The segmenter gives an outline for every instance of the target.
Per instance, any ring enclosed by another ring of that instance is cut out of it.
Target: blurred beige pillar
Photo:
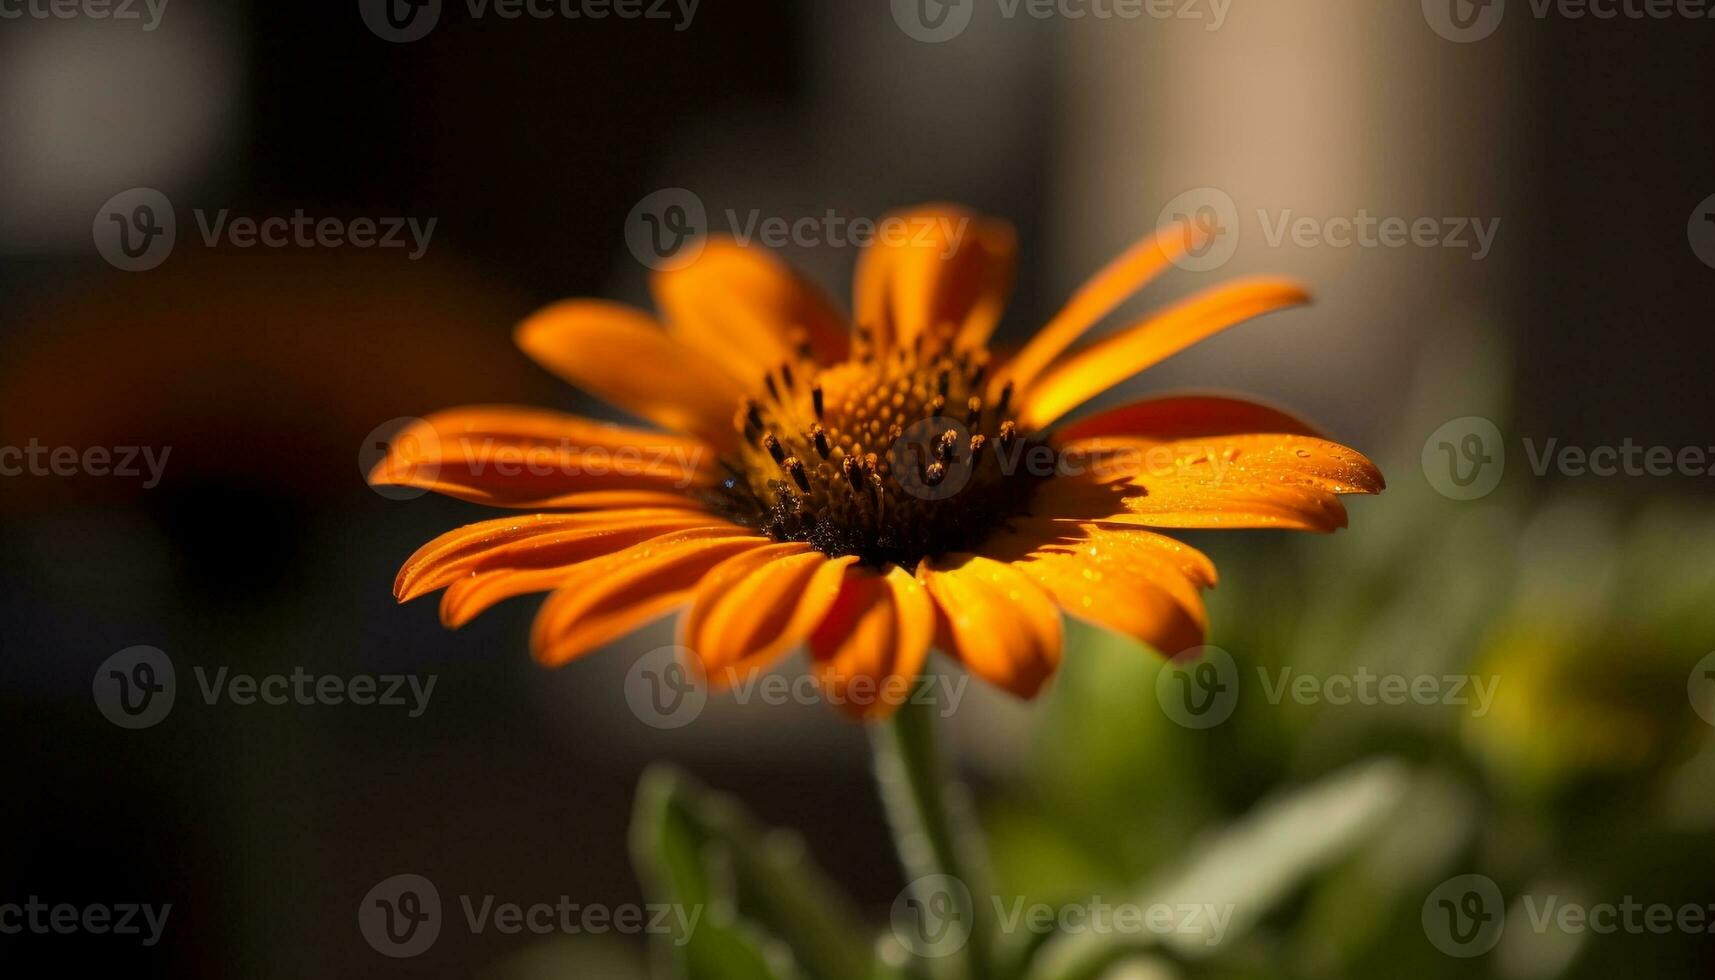
[[[1506,114],[1503,49],[1512,30],[1468,45],[1447,40],[1431,29],[1418,2],[1379,5],[1371,0],[1233,0],[1216,30],[1212,0],[1193,0],[1203,19],[1082,19],[1063,22],[1063,124],[1052,220],[1056,287],[1066,290],[1155,223],[1163,206],[1183,191],[1213,185],[1237,204],[1239,240],[1233,259],[1212,272],[1172,271],[1132,311],[1239,275],[1282,274],[1310,283],[1318,304],[1230,330],[1152,372],[1131,392],[1183,386],[1237,388],[1281,399],[1349,437],[1377,436],[1401,405],[1414,358],[1437,330],[1457,318],[1493,319],[1507,259]],[[1280,220],[1356,218],[1362,213],[1378,217],[1500,220],[1492,252],[1475,261],[1476,237],[1467,227],[1468,248],[1297,246],[1290,235],[1273,244]]]

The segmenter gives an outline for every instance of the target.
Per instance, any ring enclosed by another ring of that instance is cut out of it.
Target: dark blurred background
[[[360,937],[352,913],[370,886],[398,872],[422,873],[451,894],[614,903],[641,899],[624,847],[632,790],[648,761],[671,758],[807,839],[823,864],[867,908],[884,910],[901,885],[868,773],[865,733],[823,708],[714,704],[694,726],[658,732],[632,717],[620,689],[634,653],[671,641],[666,625],[553,673],[527,655],[531,600],[511,601],[457,633],[441,630],[430,601],[397,608],[388,592],[398,564],[423,540],[487,512],[442,499],[387,500],[359,478],[367,440],[384,422],[462,403],[504,401],[603,411],[526,361],[509,342],[516,321],[556,297],[597,294],[647,304],[647,270],[625,247],[626,215],[652,191],[687,188],[715,214],[877,216],[920,200],[955,200],[1014,221],[1021,238],[1018,283],[1002,336],[1025,337],[1082,278],[1155,224],[1166,202],[1190,188],[1219,187],[1238,203],[1243,238],[1219,273],[1174,273],[1130,310],[1242,273],[1286,273],[1313,284],[1319,304],[1219,336],[1128,389],[1218,385],[1281,399],[1383,461],[1397,496],[1423,492],[1417,448],[1446,419],[1483,414],[1516,440],[1711,446],[1714,276],[1686,232],[1715,186],[1713,21],[1535,18],[1521,2],[1492,37],[1462,44],[1437,35],[1416,3],[1234,1],[1222,20],[1004,17],[991,2],[946,43],[914,40],[882,2],[703,1],[688,24],[658,19],[506,19],[449,1],[427,37],[398,44],[367,28],[356,3],[170,2],[155,27],[90,16],[0,19],[0,445],[171,447],[160,483],[91,474],[0,477],[0,738],[0,900],[173,903],[162,943],[146,950],[118,937],[0,935],[0,963],[121,966],[134,976],[456,976],[503,969],[530,953],[531,938],[447,929],[429,956],[384,961]],[[193,666],[241,672],[412,673],[439,678],[429,710],[202,705],[190,679]],[[1492,250],[1271,245],[1254,214],[1468,217],[1500,221]],[[436,219],[427,250],[205,245],[193,213]],[[138,643],[166,650],[179,670],[179,704],[162,725],[134,732],[109,724],[90,701],[97,665]],[[176,209],[178,242],[159,268],[122,272],[97,252],[103,203],[136,186],[158,189]],[[1034,738],[1028,712],[976,690],[954,723],[965,771],[981,788],[1005,784]],[[1525,505],[1570,489],[1623,517],[1668,499],[1704,506],[1709,478],[1534,479],[1519,466],[1507,478]],[[788,247],[785,256],[843,297],[856,250],[827,243]],[[1387,497],[1355,504],[1352,534],[1440,512],[1398,511]],[[1223,569],[1274,560],[1265,535],[1222,551]],[[1269,788],[1265,775],[1231,781],[1226,801],[1237,809]],[[1289,578],[1270,595],[1288,605],[1305,580]],[[616,959],[636,960],[631,939],[612,939]]]

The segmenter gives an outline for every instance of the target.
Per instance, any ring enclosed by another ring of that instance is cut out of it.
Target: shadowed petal
[[[743,246],[725,236],[708,238],[695,261],[684,267],[657,272],[650,283],[670,335],[697,351],[753,390],[761,385],[764,373],[790,359],[796,360],[799,347],[806,344],[816,362],[829,365],[845,358],[849,336],[844,318],[821,291],[762,248]]]
[[[444,533],[418,549],[401,567],[394,586],[395,596],[403,602],[447,586],[463,576],[498,568],[539,567],[566,564],[629,545],[625,535],[647,535],[700,526],[732,526],[698,509],[637,508],[582,512],[522,515],[479,522]]]
[[[1280,528],[1329,532],[1346,525],[1346,511],[1336,494],[1380,492],[1384,485],[1379,471],[1360,453],[1327,440],[1283,434],[1255,434],[1162,442],[1108,438],[1081,440],[1062,447],[1061,466],[1082,471],[1052,479],[1039,488],[1033,501],[1034,516],[1053,519],[1130,524],[1167,528]]]
[[[949,324],[961,349],[984,344],[999,319],[1011,289],[1016,259],[1016,237],[1010,224],[946,204],[932,204],[884,216],[883,227],[895,229],[891,238],[883,232],[859,256],[853,287],[854,323],[874,331],[881,345],[907,346],[934,328]]]
[[[947,555],[932,562],[927,558],[918,565],[917,577],[925,583],[939,610],[940,644],[977,676],[1020,697],[1032,699],[1055,670],[1061,657],[1062,625],[1056,604],[1035,582],[1012,564],[976,555]]]
[[[698,352],[674,340],[646,313],[620,303],[582,299],[557,302],[526,319],[515,331],[516,344],[533,359],[568,382],[621,408],[673,431],[696,434],[721,450],[730,449],[736,439],[731,420],[745,392],[734,378]]]
[[[411,424],[390,440],[388,455],[368,474],[371,485],[413,486],[492,506],[546,508],[589,505],[588,492],[636,491],[679,494],[714,481],[714,451],[706,443],[686,437],[605,424],[575,415],[515,406],[476,406],[438,412]]]
[[[1106,628],[1131,635],[1169,656],[1203,644],[1208,621],[1199,590],[1214,586],[1215,567],[1203,553],[1169,537],[1139,528],[1106,528],[1093,524],[1027,520],[1014,523],[1014,529],[991,537],[983,546],[983,554],[1010,563],[1049,592],[1065,612]]]
[[[849,716],[877,721],[890,716],[909,695],[921,671],[934,635],[934,608],[924,588],[902,569],[891,565],[882,573],[854,566],[847,569],[837,597],[810,637],[813,668],[827,700]]]
[[[1052,441],[1056,445],[1103,436],[1128,437],[1167,440],[1253,433],[1281,433],[1320,437],[1321,433],[1302,420],[1284,410],[1249,399],[1210,393],[1186,393],[1145,399],[1105,411],[1062,427],[1055,433]]]
[[[770,544],[768,539],[747,534],[737,536],[727,529],[675,533],[647,540],[624,550],[574,567],[569,575],[538,612],[533,630],[532,647],[537,660],[547,665],[560,665],[624,634],[686,601],[701,578],[712,568],[733,555]]]
[[[763,668],[807,638],[837,597],[846,569],[857,560],[851,556],[832,559],[799,543],[735,556],[711,572],[698,587],[692,605],[680,622],[681,644],[696,652],[712,688],[720,689],[739,681],[748,671]]]

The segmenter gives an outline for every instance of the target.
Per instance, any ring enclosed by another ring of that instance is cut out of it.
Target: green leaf
[[[1398,803],[1409,783],[1401,764],[1387,760],[1356,765],[1285,797],[1263,805],[1194,848],[1177,872],[1141,889],[1127,903],[1143,908],[1198,909],[1197,917],[1166,931],[1120,935],[1089,932],[1057,937],[1042,947],[1027,976],[1055,980],[1094,980],[1108,967],[1141,950],[1157,947],[1191,960],[1212,954],[1242,934],[1319,870],[1349,853],[1377,828]]]
[[[632,856],[646,887],[655,900],[702,908],[702,916],[686,935],[674,934],[660,950],[677,963],[685,980],[749,980],[755,978],[782,980],[806,976],[824,980],[869,980],[876,973],[865,929],[849,909],[846,900],[812,866],[795,836],[760,830],[731,798],[708,791],[677,770],[660,765],[643,774],[631,831]]]

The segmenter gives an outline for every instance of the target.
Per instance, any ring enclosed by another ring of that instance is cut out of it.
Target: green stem
[[[932,876],[947,876],[964,886],[949,890],[958,911],[958,922],[968,926],[967,940],[957,952],[931,961],[936,977],[966,980],[990,980],[989,887],[982,845],[962,786],[953,780],[936,738],[937,714],[931,679],[925,675],[915,692],[888,722],[871,727],[876,777],[903,870],[914,883]],[[950,893],[930,882],[930,891]]]

